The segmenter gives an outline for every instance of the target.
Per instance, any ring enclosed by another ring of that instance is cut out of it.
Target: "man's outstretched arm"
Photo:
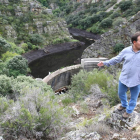
[[[122,60],[123,62],[125,50],[124,48],[117,56],[112,58],[109,60],[103,61],[105,62],[101,61],[100,61],[97,65],[100,67],[105,65],[109,67],[110,65],[114,65],[121,62]]]

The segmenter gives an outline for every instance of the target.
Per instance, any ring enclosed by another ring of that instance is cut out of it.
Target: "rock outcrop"
[[[105,57],[109,57],[112,52],[113,52],[113,48],[117,43],[121,43],[125,45],[125,47],[132,45],[131,41],[130,40],[131,35],[138,31],[140,31],[140,10],[136,15],[131,18],[128,22],[121,25],[119,27],[115,27],[114,29],[107,32],[101,35],[101,39],[94,41],[96,42],[92,44],[88,47],[84,51],[82,55],[82,58],[96,57],[101,56]]]

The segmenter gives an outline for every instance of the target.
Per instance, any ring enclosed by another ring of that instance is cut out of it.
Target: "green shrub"
[[[24,42],[21,46],[22,49],[26,51],[28,50],[28,45],[25,43]]]
[[[131,9],[129,9],[127,10],[123,13],[123,17],[127,17],[132,16],[137,13],[135,12],[136,8],[135,10]]]
[[[54,10],[53,9],[53,14],[57,16],[59,16],[60,12],[61,12],[59,8],[58,8]]]
[[[0,94],[5,96],[6,95],[12,93],[12,79],[11,78],[6,76],[7,75],[0,75]]]
[[[126,20],[120,17],[118,18],[113,22],[113,26],[118,26],[124,22]]]
[[[119,6],[121,10],[121,11],[125,11],[125,10],[129,9],[132,4],[132,1],[122,1]]]
[[[113,47],[114,53],[117,53],[124,49],[125,45],[124,47],[124,44],[120,43],[118,43]]]
[[[97,24],[93,24],[93,25],[90,29],[91,32],[97,34],[98,34],[102,33],[102,29],[98,27],[99,22],[95,23]]]
[[[94,71],[88,72],[80,71],[76,76],[75,74],[72,78],[72,81],[69,92],[72,96],[73,101],[75,102],[80,99],[82,99],[84,95],[89,94],[90,94],[89,91],[92,85],[94,84],[98,84],[103,93],[105,93],[109,99],[110,105],[114,105],[118,103],[119,101],[118,95],[117,94],[118,84],[114,81],[114,77],[104,70],[100,71],[99,71],[96,69],[92,70]],[[116,77],[117,79],[119,78],[117,77]]]
[[[71,86],[69,92],[71,95],[72,93],[72,98],[75,103],[78,99],[82,98],[83,95],[87,94],[87,92],[85,88],[85,84],[87,77],[88,73],[84,72],[86,71],[81,70],[78,74],[76,74],[72,77],[72,81]]]
[[[31,35],[30,36],[30,42],[35,45],[43,44],[43,42],[44,40],[42,36],[38,34],[33,34]]]
[[[66,42],[70,42],[70,38],[66,38],[68,37],[64,38],[65,43]]]
[[[53,42],[53,44],[57,44],[65,42],[64,41],[64,39],[56,38],[58,39],[54,39]]]
[[[101,21],[107,17],[107,12],[103,11],[99,11],[101,12],[98,12],[98,16],[100,17],[100,21]]]
[[[120,16],[122,15],[118,12],[114,12],[111,16],[112,20],[113,19]]]
[[[33,44],[31,42],[27,42],[28,48],[31,49],[32,49]]]
[[[99,11],[99,8],[97,7],[90,7],[90,13],[95,13]]]
[[[26,59],[21,56],[16,56],[14,57],[10,60],[9,60],[7,64],[7,69],[8,67],[10,76],[12,76],[17,77],[17,76],[22,74],[25,75],[27,74],[28,70],[28,64]]]
[[[15,56],[19,55],[16,53],[11,52],[7,51],[6,53],[2,54],[2,56],[1,60],[6,61],[14,57]]]
[[[11,42],[8,43],[12,46],[11,47],[10,51],[14,52],[18,54],[22,54],[26,52],[20,47],[16,46],[16,44]]]
[[[99,26],[100,27],[104,28],[108,28],[112,26],[112,19],[108,18],[106,18],[102,20]]]
[[[50,86],[45,83],[41,81],[35,80],[33,78],[25,76],[16,76],[18,77],[14,79],[13,84],[13,88],[14,92],[18,92],[18,93],[22,94],[22,92],[26,91],[27,88],[39,88],[44,92],[48,92],[49,93],[53,92]]]
[[[8,99],[5,97],[0,97],[0,118],[4,112],[13,104],[13,101]]]
[[[6,66],[6,63],[4,62],[0,62],[0,75],[5,75],[9,76],[9,71]]]
[[[0,37],[0,56],[11,48],[11,46],[5,39]]]

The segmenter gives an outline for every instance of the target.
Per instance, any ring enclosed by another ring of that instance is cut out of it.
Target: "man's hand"
[[[104,66],[103,62],[101,61],[97,64],[99,67]]]

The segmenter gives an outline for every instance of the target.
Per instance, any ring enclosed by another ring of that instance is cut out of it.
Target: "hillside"
[[[51,7],[53,10],[53,12],[56,16],[65,18],[65,19],[67,23],[70,28],[76,28],[86,30],[89,32],[91,32],[97,34],[101,34],[106,32],[110,29],[116,26],[118,26],[122,23],[128,20],[132,16],[136,14],[140,9],[140,0],[134,0],[136,1],[128,0],[90,0],[82,1],[84,0],[70,1],[63,1],[63,0],[60,2],[53,1],[51,2],[48,0],[48,4],[47,6]]]
[[[100,40],[96,40],[95,43],[91,44],[90,46],[85,49],[82,55],[82,58],[93,57],[100,57],[98,56],[107,57],[112,57],[112,54],[116,54],[115,55],[125,47],[131,46],[132,44],[131,40],[130,42],[130,37],[136,32],[140,31],[140,10],[136,15],[132,16],[131,19],[117,27],[115,27],[107,32],[101,35],[101,39]]]
[[[6,39],[17,44],[26,43],[26,44],[22,45],[26,52],[27,51],[31,49],[33,49],[43,47],[48,45],[53,44],[61,43],[70,41],[72,37],[70,35],[68,31],[66,23],[63,19],[55,17],[52,13],[52,10],[42,6],[40,3],[35,0],[17,0],[19,1],[13,0],[0,0],[0,35]]]

